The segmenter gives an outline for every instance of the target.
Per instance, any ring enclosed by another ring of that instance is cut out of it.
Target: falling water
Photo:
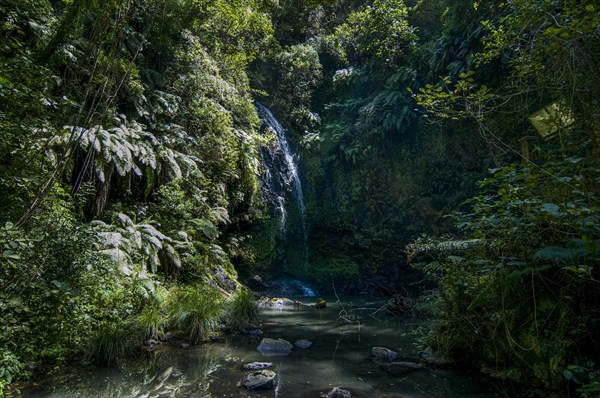
[[[283,193],[279,193],[273,180],[273,177],[268,167],[265,167],[265,170],[263,180],[267,190],[269,192],[273,195],[273,203],[275,210],[279,215],[280,226],[280,230],[285,234],[286,232],[287,214],[285,206],[285,197]]]
[[[271,130],[277,138],[277,143],[282,152],[284,165],[288,173],[291,177],[291,181],[285,181],[285,177],[279,185],[283,185],[285,189],[289,189],[289,184],[292,183],[292,190],[297,207],[300,219],[300,226],[302,233],[303,244],[304,268],[306,269],[308,262],[308,232],[306,220],[306,211],[302,187],[295,155],[292,151],[286,137],[286,131],[269,109],[257,103],[257,108],[260,116],[265,127]],[[267,163],[266,168],[265,175],[263,179],[267,187],[275,197],[275,201],[274,205],[280,217],[282,232],[286,234],[287,216],[285,205],[285,193],[277,189],[274,179],[282,174],[277,170],[271,171]]]

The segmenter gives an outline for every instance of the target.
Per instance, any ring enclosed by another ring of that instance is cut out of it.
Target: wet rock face
[[[276,373],[270,370],[262,369],[263,370],[258,370],[251,373],[246,376],[243,382],[244,387],[250,390],[268,389],[273,388],[275,383]]]
[[[231,276],[222,268],[217,266],[213,269],[214,275],[214,279],[219,287],[223,289],[228,292],[232,292],[236,290],[237,284],[235,280],[233,280]]]
[[[257,349],[261,354],[269,356],[274,355],[287,355],[293,349],[293,345],[289,342],[285,340],[281,339],[264,338],[261,342]]]

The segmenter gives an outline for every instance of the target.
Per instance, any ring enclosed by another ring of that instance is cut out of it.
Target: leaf
[[[549,246],[543,248],[535,253],[534,258],[540,260],[547,260],[555,263],[556,264],[567,264],[572,263],[578,259],[583,257],[586,253],[585,248],[568,248],[556,246]]]
[[[568,380],[572,380],[574,375],[573,374],[570,370],[565,369],[563,372],[564,377]]]
[[[123,226],[133,226],[134,224],[132,220],[126,215],[122,213],[118,213],[117,216],[121,222]]]
[[[551,214],[555,216],[559,216],[563,214],[565,214],[560,212],[560,210],[559,206],[553,203],[546,203],[542,205],[541,204],[540,209],[543,211]]]
[[[218,236],[219,232],[217,228],[208,220],[202,219],[193,219],[189,221],[189,222],[199,229],[198,230],[205,235],[206,238],[210,239],[214,239]]]
[[[211,210],[210,215],[211,213],[212,218],[221,223],[226,224],[230,223],[229,215],[227,209],[223,207],[216,207],[212,209]]]

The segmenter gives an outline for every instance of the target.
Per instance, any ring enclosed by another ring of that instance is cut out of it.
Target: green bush
[[[124,323],[108,323],[98,330],[91,343],[91,347],[89,353],[90,358],[97,363],[104,365],[114,365],[118,359],[123,358],[131,349],[135,341],[135,338],[130,326]]]
[[[178,286],[173,288],[169,301],[169,317],[172,325],[186,332],[191,343],[197,343],[207,337],[208,333],[217,329],[224,315],[225,308],[223,299],[220,292],[210,287],[197,284],[198,285]]]
[[[514,165],[505,168],[483,183],[483,194],[471,200],[472,212],[456,214],[458,228],[463,231],[465,240],[429,242],[420,239],[406,250],[428,263],[419,267],[439,283],[440,291],[440,310],[427,343],[440,352],[472,364],[477,363],[487,372],[500,378],[509,379],[537,387],[553,389],[565,387],[563,371],[571,363],[584,363],[597,357],[598,351],[600,313],[597,306],[599,300],[597,263],[600,258],[599,208],[592,204],[597,190],[597,171],[592,160],[584,158],[567,158],[559,161],[552,160],[544,163],[545,173],[536,173],[527,168]],[[577,176],[582,190],[563,185],[555,179],[556,174],[564,177]]]
[[[17,358],[13,352],[0,348],[0,397],[3,396],[3,392],[5,389],[13,380],[15,378],[23,372],[24,368],[24,364]]]
[[[246,289],[239,289],[234,296],[232,301],[229,303],[228,320],[228,325],[234,329],[238,330],[251,327],[257,325],[259,313],[259,308],[252,292]]]
[[[165,312],[164,306],[159,302],[146,306],[138,316],[137,315],[135,327],[143,338],[157,338],[164,333],[165,328],[168,324],[168,316]]]

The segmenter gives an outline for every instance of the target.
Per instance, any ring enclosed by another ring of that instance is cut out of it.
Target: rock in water
[[[268,389],[273,388],[275,381],[276,373],[270,370],[262,369],[264,370],[258,370],[247,375],[243,382],[244,387],[250,390],[261,389]]]
[[[246,369],[255,370],[261,369],[268,368],[273,366],[273,364],[268,362],[253,362],[244,365],[242,366]]]
[[[260,329],[254,328],[256,329],[242,329],[242,334],[244,334],[254,336],[258,336],[263,334],[263,331]]]
[[[316,304],[315,303],[314,308],[319,309],[325,309],[326,307],[326,301],[324,299],[320,298],[318,298]]]
[[[268,298],[266,297],[259,300],[258,304],[262,307],[273,307],[277,308],[288,307],[302,306],[303,304],[301,302],[292,300],[288,298]]]
[[[391,362],[399,358],[401,356],[396,352],[391,350],[383,347],[373,347],[371,353],[372,358],[376,362]]]
[[[387,372],[395,376],[403,375],[410,372],[424,368],[423,364],[405,361],[395,361],[391,362],[380,362],[379,365]]]
[[[287,355],[293,349],[293,345],[289,342],[283,339],[279,339],[263,338],[263,339],[257,349],[262,355]]]
[[[306,349],[312,346],[312,342],[306,339],[302,339],[297,341],[293,344],[297,347],[301,349]]]
[[[173,339],[176,336],[172,333],[168,332],[169,333],[165,333],[159,336],[159,340],[162,342],[167,342]]]
[[[327,393],[324,393],[319,396],[322,398],[351,398],[351,394],[350,391],[342,389],[338,387],[336,387]]]

